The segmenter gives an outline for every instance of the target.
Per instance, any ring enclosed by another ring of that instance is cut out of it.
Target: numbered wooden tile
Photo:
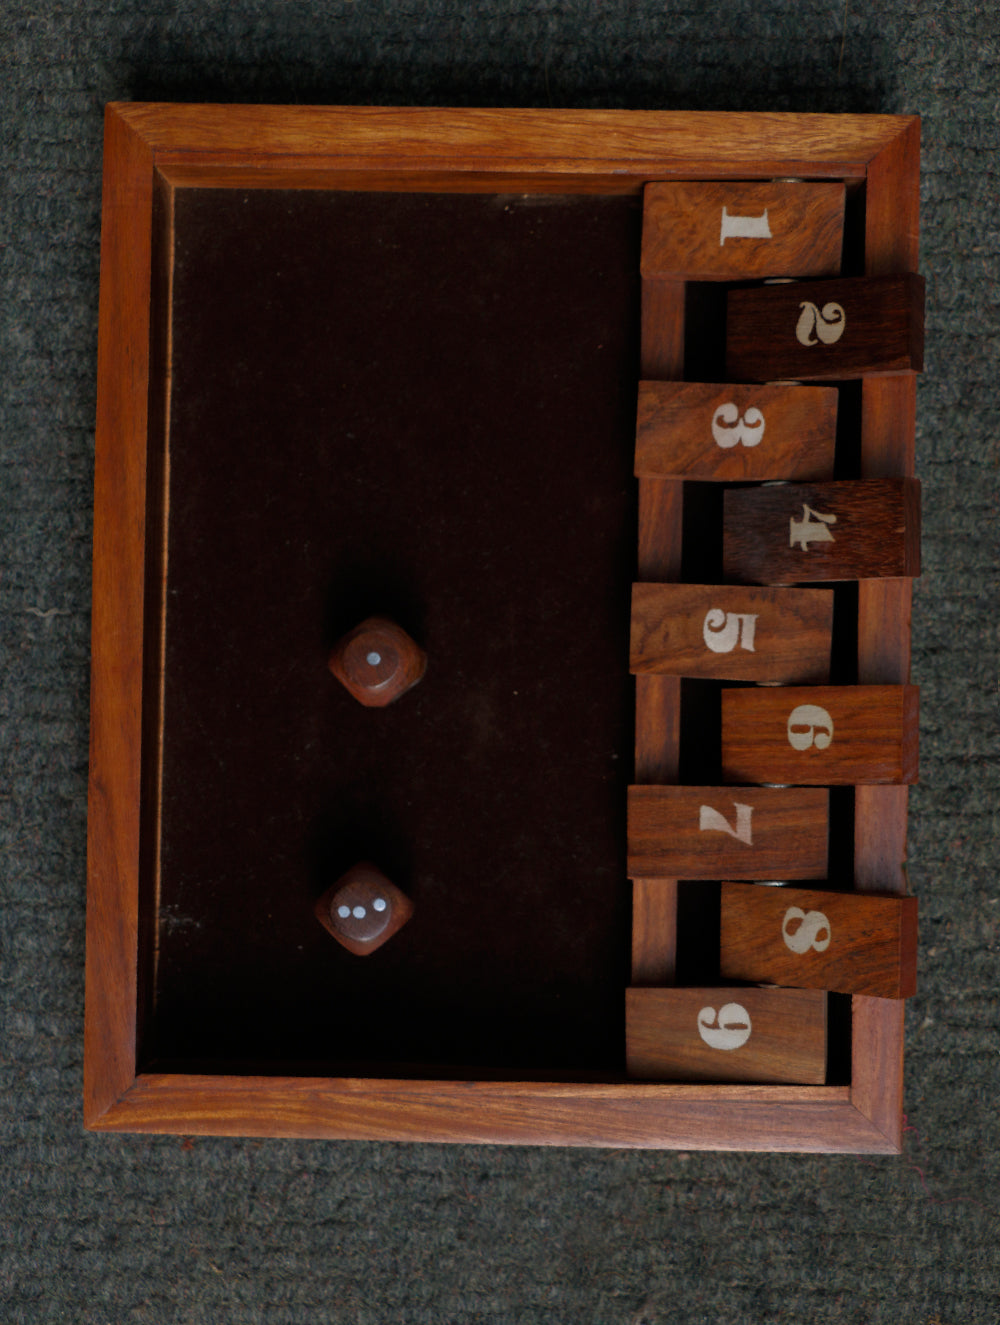
[[[641,271],[644,278],[659,277],[678,279],[721,280],[791,276],[832,276],[840,272],[843,232],[845,189],[842,184],[776,181],[760,183],[706,182],[658,182],[647,185],[644,192]]]
[[[825,1083],[827,994],[819,990],[738,988],[631,988],[626,991],[626,1056],[629,1075],[654,1080],[820,1084]]]
[[[721,891],[721,971],[722,977],[888,998],[906,998],[916,990],[917,899],[846,892],[763,887],[751,884],[724,882]]]
[[[631,606],[630,667],[633,673],[657,673],[690,677],[777,682],[822,682],[828,679],[832,633],[833,593],[827,590],[641,583],[633,585]]]
[[[746,879],[814,879],[826,877],[828,853],[829,796],[825,789],[740,787],[632,786],[628,794],[628,871],[631,878],[717,879],[727,877]]]
[[[726,371],[732,377],[751,381],[849,379],[866,375],[921,371],[923,366],[924,279],[915,273],[816,282],[797,282],[728,292]]]
[[[920,573],[920,483],[914,478],[886,478],[811,484],[785,484],[727,491],[724,495],[723,567],[725,578],[744,583],[788,583],[916,576]]]
[[[722,768],[725,781],[809,785],[894,784],[916,782],[918,755],[918,687],[908,686],[855,686],[722,690]]]
[[[639,383],[635,467],[637,477],[732,481],[778,479],[823,479],[833,475],[838,399],[837,388],[787,384],[735,385],[647,381]]]

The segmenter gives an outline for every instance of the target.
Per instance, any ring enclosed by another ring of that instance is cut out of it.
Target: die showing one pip
[[[332,936],[348,951],[361,956],[374,952],[403,927],[412,915],[414,910],[412,901],[370,862],[360,862],[335,882],[318,900],[315,907],[316,916]]]
[[[341,639],[329,657],[329,670],[361,704],[370,707],[383,707],[390,704],[418,683],[426,670],[427,656],[401,626],[388,619],[376,616],[367,619]]]

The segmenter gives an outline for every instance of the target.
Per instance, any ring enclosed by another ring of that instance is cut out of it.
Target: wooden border
[[[854,999],[851,1088],[449,1082],[136,1073],[140,994],[140,805],[144,761],[158,754],[143,747],[143,672],[156,667],[155,642],[143,638],[146,550],[154,187],[254,187],[636,192],[650,179],[802,176],[866,181],[867,271],[916,269],[919,121],[912,117],[632,112],[433,110],[113,104],[106,111],[96,453],[84,1105],[85,1126],[96,1130],[712,1149],[893,1152],[900,1146],[903,1005],[879,999]],[[865,383],[863,473],[911,474],[915,390],[912,378]],[[898,582],[861,591],[859,681],[907,680],[909,586]],[[857,805],[857,858],[864,886],[900,890],[906,811],[905,788],[873,788]],[[648,774],[671,774],[670,685],[646,677],[661,714],[663,742],[642,754]],[[663,512],[652,522],[641,554],[648,573],[676,557],[678,528]],[[668,325],[661,348],[665,362],[677,351]],[[648,488],[639,501],[649,511],[654,493]]]

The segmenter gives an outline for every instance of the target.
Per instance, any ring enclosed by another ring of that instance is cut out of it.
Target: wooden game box
[[[640,282],[641,195],[649,181],[806,179],[846,184],[844,276],[917,270],[919,121],[889,116],[211,106],[116,103],[106,113],[98,368],[85,1043],[85,1125],[92,1130],[705,1149],[897,1152],[902,1131],[903,1001],[846,995],[831,1004],[827,1085],[640,1082],[625,1075],[625,988],[698,979],[717,886],[629,882],[624,813],[630,783],[699,781],[701,697],[672,678],[628,675],[629,592],[633,580],[692,578],[718,516],[700,485],[633,477],[637,381],[713,371],[712,294],[679,281]],[[908,680],[910,581],[885,578],[838,590],[835,666],[849,683],[902,684]],[[911,476],[914,462],[915,377],[869,376],[846,392],[839,478]],[[383,713],[357,706],[326,670],[331,645],[370,612],[390,614],[428,650],[422,684]],[[833,816],[840,872],[859,890],[905,893],[906,786],[840,788]],[[360,960],[334,945],[312,908],[338,872],[368,857],[414,897],[414,919],[378,953]]]

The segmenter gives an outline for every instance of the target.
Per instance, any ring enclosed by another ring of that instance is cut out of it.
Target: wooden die
[[[332,936],[347,950],[359,956],[367,955],[377,950],[411,918],[414,908],[410,899],[369,862],[359,862],[335,882],[318,900],[315,907],[316,916]]]
[[[418,683],[426,670],[427,656],[403,628],[388,619],[376,616],[367,619],[341,639],[329,658],[329,670],[360,703],[369,707],[383,707],[389,705]]]

